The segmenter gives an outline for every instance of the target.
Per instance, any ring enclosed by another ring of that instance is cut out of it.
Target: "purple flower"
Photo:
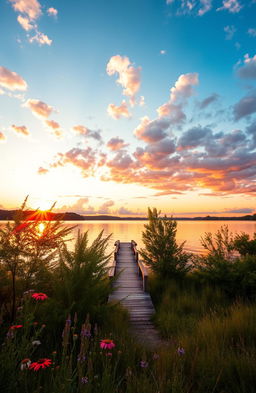
[[[71,324],[71,319],[67,319],[66,322],[66,323],[69,327]]]
[[[82,329],[81,332],[81,336],[84,337],[90,338],[91,336],[91,332],[90,331],[86,329]]]
[[[183,356],[185,353],[185,349],[181,347],[178,347],[177,352],[180,356]]]
[[[159,359],[159,355],[156,353],[154,353],[153,356],[153,360],[155,360]]]
[[[77,362],[83,363],[81,362],[85,362],[86,358],[86,356],[84,355],[78,355],[77,359],[79,361]]]
[[[87,384],[88,382],[88,378],[86,377],[82,377],[81,380],[82,385],[83,384]]]
[[[148,366],[148,362],[141,360],[140,363],[140,367],[143,368],[147,368]]]

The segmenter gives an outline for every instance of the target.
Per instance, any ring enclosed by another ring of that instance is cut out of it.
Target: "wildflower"
[[[69,327],[71,324],[71,319],[67,319],[66,322],[66,323]]]
[[[29,369],[36,371],[37,371],[42,368],[43,369],[44,369],[50,366],[52,362],[52,360],[51,359],[43,358],[41,360],[40,358],[37,362],[33,362],[29,367]]]
[[[13,325],[9,328],[12,330],[15,330],[23,327],[23,325]]]
[[[38,322],[36,321],[32,323],[34,324],[32,325],[37,326],[38,324]]]
[[[23,293],[23,295],[30,295],[30,294],[35,292],[35,290],[31,289],[28,290]]]
[[[111,352],[107,352],[106,355],[106,356],[111,357],[112,357],[112,353]]]
[[[41,345],[41,342],[39,340],[36,340],[32,341],[32,343],[33,346],[37,346]]]
[[[109,339],[104,339],[102,340],[101,340],[100,344],[100,348],[105,349],[111,349],[115,347],[115,342],[114,344],[113,340]]]
[[[82,377],[81,380],[82,385],[83,384],[87,384],[88,382],[88,378],[86,377]]]
[[[178,347],[177,352],[180,356],[183,356],[185,353],[185,349],[181,347]]]
[[[73,340],[77,340],[78,336],[78,334],[73,334]]]
[[[83,328],[81,331],[81,336],[84,337],[90,338],[91,336],[91,332],[87,329]]]
[[[48,296],[46,294],[42,293],[34,293],[33,295],[32,293],[32,298],[33,298],[38,301],[42,301],[48,299]]]
[[[148,366],[148,362],[141,360],[140,363],[140,367],[143,368],[147,368]]]
[[[27,369],[29,368],[31,364],[31,360],[28,358],[22,359],[20,368],[22,371]]]
[[[79,363],[85,362],[86,358],[86,356],[84,355],[78,355],[77,360]]]
[[[154,353],[153,356],[153,360],[155,360],[159,359],[159,355],[156,353]]]

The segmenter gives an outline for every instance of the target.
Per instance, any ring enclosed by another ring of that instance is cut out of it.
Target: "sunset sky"
[[[169,215],[241,215],[255,213],[256,173],[256,0],[73,0],[1,0],[0,5],[0,209],[13,209],[20,205],[28,193],[30,208],[48,209],[56,200],[56,211],[70,211],[85,214],[144,215],[148,206],[157,208]]]

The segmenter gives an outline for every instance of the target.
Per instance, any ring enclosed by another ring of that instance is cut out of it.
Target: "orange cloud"
[[[2,66],[0,66],[0,86],[7,89],[14,91],[15,90],[21,90],[23,91],[27,89],[27,84],[25,80],[15,72],[11,71],[8,69]]]
[[[199,82],[198,77],[198,73],[187,73],[189,74],[184,74],[180,75],[174,86],[170,90],[170,98],[171,102],[174,102],[179,100],[183,100],[192,96],[194,92],[193,87],[193,86],[198,84]]]
[[[0,142],[4,142],[6,140],[6,136],[1,132],[0,133]]]
[[[53,107],[50,106],[42,101],[35,99],[28,99],[24,105],[26,107],[30,109],[34,115],[40,118],[42,118],[44,119],[49,117],[53,111]]]
[[[100,142],[102,141],[101,132],[100,130],[92,130],[87,127],[86,127],[82,125],[78,125],[73,127],[73,131],[77,134],[81,135],[82,136],[92,138]]]
[[[29,131],[26,126],[20,126],[12,125],[11,127],[16,133],[26,136],[30,135]]]
[[[63,136],[63,132],[59,123],[53,120],[45,120],[45,123],[47,126],[57,138],[59,138]]]
[[[131,117],[131,113],[130,113],[125,100],[123,100],[120,106],[117,106],[113,104],[109,104],[107,110],[108,114],[113,118],[115,119],[119,119],[122,117],[127,117],[127,118]]]
[[[49,172],[49,170],[45,168],[41,167],[40,167],[37,172],[39,175],[43,175]]]

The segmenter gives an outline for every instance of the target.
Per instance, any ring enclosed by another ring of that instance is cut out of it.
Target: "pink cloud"
[[[111,213],[110,209],[108,209],[112,206],[114,206],[114,201],[110,200],[108,201],[107,201],[100,206],[97,210],[98,210],[98,213],[103,214],[107,214]]]
[[[41,7],[40,3],[36,0],[9,0],[13,7],[16,12],[19,12],[28,16],[30,20],[36,20],[41,14]]]
[[[45,103],[39,100],[35,99],[28,99],[24,105],[26,107],[30,109],[34,115],[40,118],[46,119],[47,118],[51,115],[53,111],[53,107],[52,107]]]
[[[170,89],[170,98],[171,102],[174,102],[179,100],[183,100],[188,98],[194,94],[193,86],[198,84],[199,82],[198,77],[198,73],[190,73],[186,74],[181,74],[175,84],[175,86]]]
[[[113,151],[119,150],[124,148],[128,146],[128,144],[124,142],[124,140],[118,137],[114,138],[112,138],[108,141],[107,145],[108,149],[112,150]]]
[[[217,11],[226,10],[230,12],[231,13],[236,13],[240,12],[240,11],[243,7],[238,0],[223,0],[223,6],[217,9]]]
[[[58,10],[52,7],[51,7],[47,9],[47,12],[49,16],[55,16],[56,17],[58,13]]]
[[[92,138],[100,142],[102,141],[101,132],[100,130],[92,130],[87,127],[86,127],[82,125],[78,125],[73,127],[73,131],[77,134],[82,136]]]
[[[26,136],[30,135],[29,131],[26,126],[20,126],[12,125],[11,127],[13,130],[14,131],[19,134]]]
[[[27,84],[25,80],[15,72],[11,71],[8,69],[2,66],[0,66],[0,86],[7,89],[14,91],[15,90],[23,90],[23,91],[27,89]]]
[[[21,16],[23,15],[18,15],[17,20],[20,24],[24,30],[28,31],[34,28],[36,27],[34,25],[30,23],[30,19],[26,17]]]
[[[131,117],[131,113],[130,113],[125,100],[123,100],[120,106],[117,106],[113,104],[109,104],[107,110],[108,114],[113,118],[115,119],[119,119],[122,117],[127,117],[127,118]]]
[[[63,136],[63,132],[59,123],[53,120],[45,120],[45,123],[50,130],[51,130],[53,135],[54,135],[58,138],[64,137]]]
[[[52,40],[45,34],[41,32],[37,31],[35,35],[34,36],[29,38],[29,42],[31,43],[35,42],[39,44],[40,45],[44,45],[46,44],[50,46],[52,44]]]
[[[106,68],[107,74],[111,76],[118,72],[119,76],[117,83],[121,85],[124,89],[123,90],[123,95],[130,97],[134,99],[135,94],[137,93],[140,88],[141,82],[140,78],[140,74],[141,68],[135,68],[130,61],[128,57],[123,57],[119,55],[111,57],[107,65],[107,70]]]
[[[165,138],[167,136],[166,131],[169,128],[170,124],[169,120],[164,118],[158,119],[152,121],[147,117],[142,117],[141,122],[138,127],[134,130],[134,134],[137,138],[145,141],[146,142],[156,142],[160,140]]]

